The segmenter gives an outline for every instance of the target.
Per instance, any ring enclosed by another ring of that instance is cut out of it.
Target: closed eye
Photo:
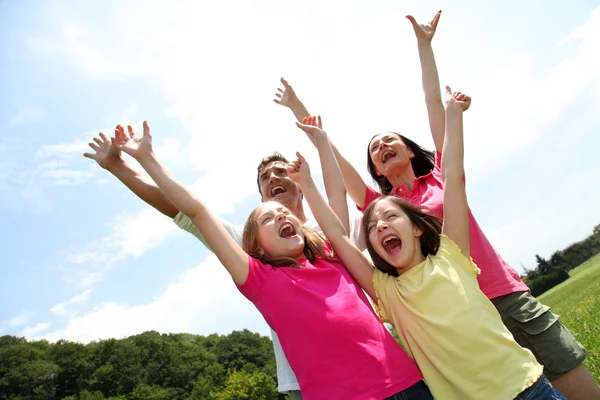
[[[264,218],[263,219],[261,223],[263,225],[270,221],[271,219],[272,221],[272,217],[270,216],[268,216]]]
[[[397,215],[395,214],[391,214],[387,215],[385,219],[388,220],[390,220],[397,217]]]

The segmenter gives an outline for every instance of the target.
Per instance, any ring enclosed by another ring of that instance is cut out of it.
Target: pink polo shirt
[[[311,263],[307,260],[301,260],[302,268],[272,267],[249,256],[249,274],[245,283],[237,287],[243,295],[253,302],[270,326],[276,331],[286,356],[297,377],[304,400],[328,399],[380,400],[402,391],[423,379],[416,365],[405,353],[377,317],[362,290],[346,270],[342,262],[329,262],[320,258]]]
[[[478,281],[481,291],[490,299],[516,292],[529,291],[528,287],[523,283],[518,274],[498,253],[493,247],[477,223],[469,207],[469,231],[471,256],[474,262],[480,269],[481,273],[478,277]],[[401,198],[415,205],[420,206],[443,219],[443,181],[441,173],[441,153],[436,152],[434,169],[428,174],[415,178],[412,189],[410,191],[403,185],[392,189],[391,195]],[[382,195],[370,187],[367,188],[364,204],[365,208],[376,199]]]

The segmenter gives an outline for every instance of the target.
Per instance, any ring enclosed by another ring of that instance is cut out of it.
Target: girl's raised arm
[[[428,24],[418,24],[412,15],[406,17],[412,24],[417,39],[422,78],[422,84],[425,97],[430,129],[434,142],[437,151],[442,151],[444,140],[444,124],[445,118],[444,106],[442,102],[438,72],[432,47],[432,39],[435,34],[441,14],[441,9]]]
[[[244,284],[248,275],[248,256],[225,229],[218,217],[208,210],[205,204],[171,175],[168,171],[158,160],[152,149],[152,137],[148,124],[144,120],[143,127],[143,137],[139,138],[134,135],[130,138],[124,137],[113,139],[113,143],[120,149],[129,154],[139,162],[173,205],[192,220],[208,244],[228,271],[237,284]]]
[[[326,134],[323,130],[318,127],[320,123],[312,119],[304,119],[305,124],[297,124],[300,128],[313,137],[317,143],[322,166],[324,181],[329,201],[329,206],[318,190],[311,176],[308,165],[304,158],[297,152],[298,160],[291,164],[287,171],[290,178],[299,184],[313,214],[326,237],[350,273],[358,283],[373,300],[377,299],[373,284],[373,266],[355,245],[348,234],[348,211],[345,188],[341,176],[341,172]]]
[[[470,255],[468,219],[468,205],[466,195],[464,179],[464,151],[463,128],[463,112],[470,106],[471,98],[459,92],[452,93],[450,87],[446,86],[445,100],[446,108],[446,130],[442,158],[442,175],[444,182],[444,218],[442,232],[456,243],[468,259]]]

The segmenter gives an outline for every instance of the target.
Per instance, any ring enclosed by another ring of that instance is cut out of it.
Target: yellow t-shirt
[[[443,400],[464,400],[468,399],[503,400],[513,399],[540,378],[543,368],[536,360],[532,353],[515,342],[512,335],[504,325],[495,307],[480,290],[476,278],[480,271],[473,262],[465,257],[458,246],[448,237],[440,235],[441,242],[437,254],[428,256],[424,262],[397,277],[375,270],[373,281],[377,297],[377,309],[382,320],[393,324],[408,354],[416,361],[434,397]]]

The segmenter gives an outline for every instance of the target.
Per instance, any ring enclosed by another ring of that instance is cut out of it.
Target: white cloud
[[[119,338],[140,333],[147,330],[156,330],[162,332],[190,332],[206,335],[216,332],[227,333],[232,330],[246,328],[268,334],[268,328],[253,305],[239,293],[229,275],[212,254],[198,266],[183,273],[173,282],[152,302],[145,304],[125,305],[112,302],[102,303],[85,314],[71,317],[64,328],[56,331],[45,333],[39,337],[54,341],[62,338],[75,341],[88,342],[94,340],[114,337]]]
[[[26,338],[27,339],[32,339],[38,336],[41,332],[45,331],[50,327],[51,323],[47,322],[43,322],[41,323],[37,323],[35,326],[31,327],[24,328],[20,335]]]
[[[33,315],[34,314],[28,311],[24,311],[10,319],[1,321],[0,324],[0,332],[8,329],[12,329],[26,324],[32,319]]]
[[[74,281],[82,287],[89,287],[103,279],[104,273],[113,267],[116,262],[130,257],[138,258],[150,249],[163,242],[167,237],[175,232],[177,228],[171,220],[150,207],[146,207],[136,212],[126,212],[120,214],[108,223],[109,233],[104,237],[93,241],[86,249],[68,250],[66,256],[66,261],[71,264],[77,264],[75,268],[69,270],[66,276],[67,280]]]
[[[56,315],[66,315],[70,312],[69,307],[75,305],[87,302],[88,299],[93,290],[87,288],[86,290],[70,299],[62,303],[58,303],[51,307],[50,311]]]
[[[68,159],[70,160],[81,157],[83,153],[89,150],[88,143],[89,142],[82,139],[78,139],[70,143],[65,143],[44,145],[39,148],[36,153],[36,157],[43,159],[49,158],[56,159]],[[88,141],[91,141],[93,136],[91,133]]]

